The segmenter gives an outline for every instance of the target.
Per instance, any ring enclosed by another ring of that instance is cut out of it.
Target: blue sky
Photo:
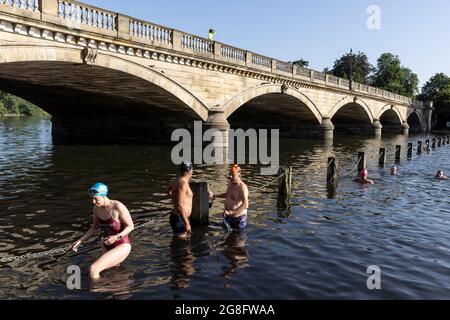
[[[375,65],[380,53],[391,52],[399,55],[403,64],[419,75],[421,86],[436,72],[443,72],[450,76],[450,0],[413,1],[401,0],[316,0],[303,1],[287,0],[270,1],[262,0],[183,1],[179,0],[161,1],[127,0],[84,0],[83,2],[198,35],[206,36],[208,29],[212,26],[217,32],[215,40],[285,61],[303,58],[310,61],[310,67],[319,70],[332,66],[335,60],[351,48],[355,51],[361,51],[367,54],[371,63]],[[381,30],[368,30],[366,22],[369,16],[366,12],[369,5],[377,5],[381,10]]]

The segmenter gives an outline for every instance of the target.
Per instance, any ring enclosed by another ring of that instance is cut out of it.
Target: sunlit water
[[[101,254],[100,243],[96,240],[82,248],[80,252],[0,265],[0,298],[79,299],[328,299],[450,298],[449,182],[433,180],[437,168],[450,171],[449,145],[409,160],[402,159],[399,177],[389,176],[395,145],[424,140],[425,136],[396,136],[379,140],[361,137],[337,137],[332,147],[321,142],[302,140],[281,141],[281,164],[294,166],[294,191],[287,207],[277,201],[276,186],[265,188],[263,192],[251,192],[268,181],[267,177],[260,176],[258,166],[243,166],[244,179],[249,185],[251,207],[248,232],[241,234],[227,234],[221,227],[221,202],[216,202],[212,210],[210,226],[194,229],[191,240],[181,243],[173,240],[168,221],[170,202],[164,194],[165,187],[176,175],[176,168],[171,164],[169,146],[53,146],[51,142],[51,125],[48,119],[0,119],[0,256],[19,255],[67,246],[81,236],[90,226],[92,209],[87,196],[87,188],[96,181],[105,181],[111,188],[111,198],[124,202],[130,210],[136,225],[154,217],[153,224],[134,233],[132,254],[122,266],[105,272],[101,283],[91,284],[87,276],[88,266]],[[195,178],[210,181],[210,187],[218,193],[226,188],[226,167],[196,167]],[[358,151],[365,151],[369,157],[368,164],[375,186],[361,187],[351,181]],[[333,154],[338,158],[342,173],[352,172],[341,179],[334,199],[325,185],[327,157]],[[71,265],[79,265],[82,270],[82,289],[70,291],[66,288],[67,268]],[[381,290],[373,291],[367,289],[367,268],[370,264],[381,267]],[[389,155],[386,169],[378,168],[378,149],[386,146]]]

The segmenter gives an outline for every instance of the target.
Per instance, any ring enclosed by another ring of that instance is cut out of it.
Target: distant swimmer
[[[394,165],[391,169],[391,175],[394,176],[398,175],[398,168],[395,166]]]
[[[233,165],[230,170],[229,175],[229,182],[227,190],[224,194],[216,195],[212,193],[209,195],[213,197],[225,198],[224,226],[230,229],[237,230],[244,229],[247,225],[249,202],[249,193],[247,185],[242,181],[241,174],[241,169],[239,165]]]
[[[362,184],[374,184],[374,182],[372,180],[368,179],[368,170],[366,169],[362,169],[360,173],[360,177],[354,179],[354,181],[359,183]]]
[[[447,178],[444,174],[444,171],[442,170],[438,170],[436,175],[435,178],[439,180],[448,180],[448,176]]]
[[[103,255],[90,266],[90,277],[95,280],[100,278],[100,273],[105,270],[112,268],[122,263],[129,255],[131,251],[131,242],[128,236],[134,229],[134,224],[127,208],[120,201],[111,200],[107,197],[108,193],[108,187],[102,183],[98,183],[89,188],[89,194],[92,199],[93,209],[93,225],[83,237],[72,245],[72,250],[77,252],[79,246],[93,236],[96,232],[100,230],[104,232],[103,243]]]
[[[171,198],[173,203],[173,210],[170,216],[170,224],[175,235],[179,238],[183,240],[187,238],[188,234],[192,232],[189,218],[190,218],[192,211],[193,193],[189,185],[189,182],[193,174],[193,165],[189,162],[183,162],[180,166],[180,175],[176,180],[171,183],[167,189],[167,192]]]

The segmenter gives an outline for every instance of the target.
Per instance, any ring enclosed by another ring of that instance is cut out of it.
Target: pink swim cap
[[[360,176],[362,178],[363,178],[367,176],[368,176],[368,171],[367,169],[363,169],[362,171],[361,169]]]

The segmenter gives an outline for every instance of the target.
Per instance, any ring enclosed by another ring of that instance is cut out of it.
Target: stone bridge
[[[430,130],[432,106],[376,88],[294,65],[238,48],[166,27],[74,1],[50,0],[0,0],[0,89],[21,97],[39,106],[52,115],[52,132],[55,143],[169,143],[174,128],[193,128],[195,120],[203,121],[206,128],[217,128],[225,131],[230,128],[279,128],[282,137],[306,137],[330,139],[335,134],[367,134],[380,136],[384,132],[407,133]]]

